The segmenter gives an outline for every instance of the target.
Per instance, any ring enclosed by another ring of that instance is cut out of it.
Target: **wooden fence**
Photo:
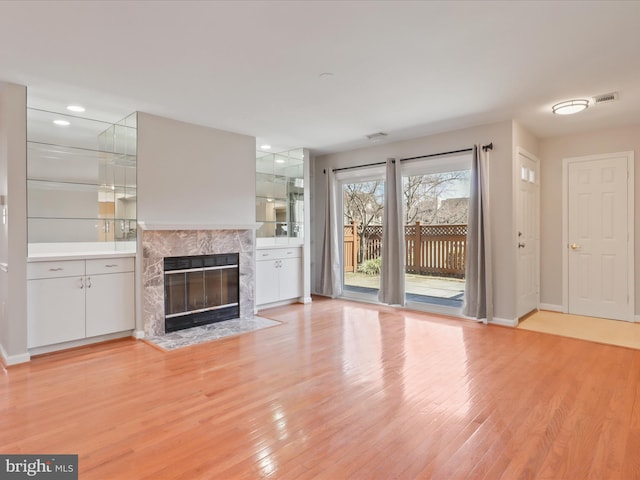
[[[467,225],[422,225],[418,222],[414,225],[405,225],[406,272],[415,274],[463,278],[465,273]],[[345,272],[355,272],[359,263],[380,257],[381,253],[382,226],[368,226],[359,234],[357,224],[346,224],[344,228],[344,264]]]

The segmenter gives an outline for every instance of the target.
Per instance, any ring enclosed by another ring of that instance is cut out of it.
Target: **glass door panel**
[[[342,184],[344,229],[343,236],[344,249],[343,256],[343,290],[345,296],[377,298],[380,285],[382,226],[384,211],[384,182],[382,178],[372,180],[352,182],[346,182]]]
[[[414,302],[458,308],[462,306],[465,284],[466,239],[469,198],[470,158],[465,157],[460,159],[451,159],[448,165],[438,162],[426,161],[419,165],[412,166],[403,176],[403,206],[406,254],[405,289],[407,302]]]

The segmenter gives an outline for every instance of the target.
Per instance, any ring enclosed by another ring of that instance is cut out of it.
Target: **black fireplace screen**
[[[239,317],[239,257],[238,253],[228,254],[206,255],[179,257],[168,257],[164,259],[165,297],[165,331],[169,332]]]

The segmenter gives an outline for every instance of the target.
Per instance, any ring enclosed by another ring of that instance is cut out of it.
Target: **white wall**
[[[541,178],[541,302],[552,305],[562,305],[562,189],[562,159],[571,157],[630,151],[635,152],[635,268],[635,297],[640,300],[640,278],[638,274],[640,265],[640,169],[637,164],[640,160],[640,125],[592,132],[582,134],[548,138],[540,140]],[[635,313],[639,315],[640,311],[636,303]]]
[[[517,161],[517,147],[520,147],[537,157],[539,156],[539,139],[532,134],[525,128],[517,122],[513,121],[513,154],[514,162]]]
[[[494,148],[490,155],[490,175],[492,214],[491,232],[494,245],[493,254],[495,316],[499,319],[514,321],[516,313],[515,266],[511,254],[504,254],[513,250],[512,166],[513,158],[513,125],[511,121],[470,128],[340,153],[316,157],[313,162],[313,188],[312,223],[313,229],[312,246],[312,289],[317,292],[322,245],[325,193],[325,179],[323,169],[337,168],[383,161],[389,157],[403,158],[468,148],[476,144],[486,144],[493,141]]]
[[[0,270],[0,352],[8,364],[17,363],[28,360],[27,343],[26,286],[26,259],[27,253],[26,220],[26,87],[0,82],[0,195],[6,195],[7,225],[0,223],[0,263],[8,264],[8,274]]]
[[[164,118],[140,112],[138,116],[137,193],[138,220],[149,223],[216,224],[244,224],[255,223],[255,138]]]

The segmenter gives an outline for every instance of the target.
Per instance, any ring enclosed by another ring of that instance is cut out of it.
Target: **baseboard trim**
[[[291,299],[278,301],[271,303],[256,305],[255,311],[254,315],[259,315],[259,312],[264,309],[276,307],[289,305],[299,303],[304,303],[301,298],[295,298]]]
[[[518,319],[506,319],[495,317],[489,322],[489,324],[502,326],[511,327],[517,327],[518,323]]]
[[[29,362],[31,358],[28,352],[22,354],[14,355],[8,355],[2,344],[0,344],[0,355],[2,359],[2,363],[6,366],[10,366]]]
[[[145,338],[145,332],[141,330],[135,330],[132,334],[131,336],[136,339],[140,339]]]
[[[29,352],[32,356],[55,352],[72,348],[81,347],[121,338],[132,337],[133,335],[133,331],[123,331],[99,336],[81,339],[55,344],[31,348]]]
[[[639,323],[640,323],[640,315],[635,315],[634,318],[634,322]]]
[[[540,303],[539,306],[540,310],[544,310],[556,312],[560,312],[560,314],[563,310],[563,306],[562,305],[558,305],[545,303]]]
[[[308,297],[302,297],[299,301],[304,304],[312,303],[312,297],[310,296],[306,296]]]

